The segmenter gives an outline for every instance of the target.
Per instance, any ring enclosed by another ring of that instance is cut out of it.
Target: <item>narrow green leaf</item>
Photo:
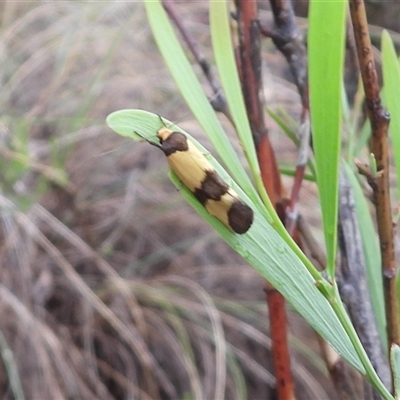
[[[210,215],[189,190],[183,186],[177,177],[171,172],[172,180],[178,189],[192,206],[221,236],[224,240],[264,277],[279,290],[292,305],[310,324],[318,332],[351,364],[361,372],[366,373],[346,333],[329,303],[316,287],[316,281],[290,247],[267,222],[264,216],[257,208],[252,201],[230,177],[213,157],[207,156],[208,160],[225,181],[230,184],[237,193],[248,205],[252,207],[255,215],[254,223],[248,232],[243,235],[234,234],[219,221]],[[137,139],[135,131],[148,140],[155,140],[155,133],[159,128],[160,122],[158,116],[141,110],[123,110],[111,114],[107,119],[108,125],[121,135]],[[208,152],[191,137],[192,142],[203,152]],[[171,124],[171,129],[183,132],[180,128]],[[314,276],[323,279],[315,269]]]
[[[282,175],[294,177],[296,172],[296,168],[295,166],[289,167],[284,165],[280,165],[279,168],[279,170]],[[303,177],[304,180],[312,182],[315,182],[315,178],[314,175],[305,173]]]
[[[393,146],[392,146],[395,162],[397,178],[397,195],[400,199],[400,187],[399,183],[400,175],[400,98],[399,94],[400,86],[400,65],[397,58],[393,42],[388,32],[385,29],[382,34],[382,43],[381,47],[382,51],[382,64],[384,88],[384,103],[390,114],[391,118],[389,130]]]
[[[232,39],[231,37],[230,16],[227,3],[226,1],[210,1],[210,27],[215,60],[228,105],[243,148],[254,177],[260,174],[254,143],[249,123],[236,64]]]
[[[271,110],[267,110],[268,113],[271,117],[283,131],[296,146],[297,147],[299,147],[300,143],[300,142],[294,131],[285,122],[279,115]],[[310,176],[307,176],[303,177],[307,180],[311,180],[315,182],[316,180],[316,174],[315,167],[314,163],[312,159],[307,160],[307,166],[310,172]]]
[[[390,356],[390,360],[391,366],[393,373],[393,384],[395,395],[395,399],[400,399],[400,348],[398,345],[394,344],[391,347]]]
[[[162,55],[183,97],[194,115],[204,129],[222,160],[235,179],[251,198],[255,202],[262,203],[258,200],[258,195],[253,186],[242,165],[238,162],[238,158],[235,152],[205,94],[176,36],[160,1],[158,0],[145,0],[145,4],[148,18],[155,40]]]
[[[286,241],[292,241],[281,221],[277,215],[273,206],[266,192],[262,181],[254,144],[243,97],[234,54],[234,50],[230,33],[230,17],[226,1],[214,2],[210,0],[210,25],[214,54],[218,68],[219,74],[233,120],[250,167],[258,192],[262,199],[269,216],[271,222],[282,237],[286,237]]]
[[[271,110],[272,109],[267,109],[267,112],[271,117],[284,132],[297,147],[299,144],[299,140],[295,132],[298,128],[298,127],[294,120],[289,116],[285,113],[281,112],[278,113]],[[291,125],[293,126],[289,126],[289,122]],[[287,119],[284,117],[288,117]],[[286,120],[289,119],[289,121]]]
[[[364,118],[363,111],[363,107],[365,100],[365,96],[361,78],[358,82],[357,90],[354,96],[354,103],[351,108],[350,117],[346,125],[349,137],[349,144],[347,145],[346,154],[345,156],[347,161],[353,160],[354,157],[358,157],[359,152],[365,148],[366,142],[363,143],[360,137],[360,127],[359,129],[360,121]],[[366,120],[369,122],[369,119]]]
[[[10,387],[10,391],[12,394],[12,398],[16,400],[23,400],[26,398],[24,392],[24,387],[22,383],[19,369],[16,361],[14,352],[13,352],[8,343],[6,338],[0,329],[0,351],[2,362],[6,371],[6,378]]]
[[[338,182],[338,176],[340,149],[342,111],[341,100],[342,92],[345,27],[345,21],[347,2],[340,0],[312,0],[310,4],[308,44],[309,66],[310,103],[313,141],[318,184],[321,206],[325,241],[327,253],[327,268],[329,277],[334,280],[335,260],[337,241]]]
[[[369,118],[367,118],[364,123],[358,136],[353,152],[353,156],[355,157],[359,157],[360,153],[368,147],[368,142],[371,136],[371,127]]]

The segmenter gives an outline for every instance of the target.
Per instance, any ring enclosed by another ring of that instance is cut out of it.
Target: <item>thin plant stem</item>
[[[243,94],[260,166],[262,182],[270,199],[269,204],[278,209],[281,203],[283,192],[278,166],[269,139],[264,117],[264,103],[261,67],[261,35],[258,17],[257,2],[253,0],[236,0],[239,41],[239,49],[237,59]],[[276,379],[276,387],[277,395],[280,400],[295,400],[294,383],[291,368],[287,329],[287,320],[284,297],[268,282],[266,282],[266,297],[269,313],[269,321],[273,352],[273,361]],[[284,212],[280,212],[280,218],[284,221],[285,217]],[[260,193],[264,193],[263,187]]]
[[[372,134],[369,145],[370,150],[376,162],[376,173],[368,180],[373,190],[376,209],[378,231],[382,258],[382,268],[387,325],[388,345],[400,344],[400,331],[399,308],[396,279],[397,273],[394,250],[394,236],[391,209],[389,178],[389,160],[388,129],[390,117],[387,111],[382,107],[380,98],[378,78],[375,66],[366,16],[364,0],[350,0],[350,9],[360,67],[365,93],[368,116],[371,122]]]

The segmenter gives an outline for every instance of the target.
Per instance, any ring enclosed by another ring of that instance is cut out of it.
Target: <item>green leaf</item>
[[[312,0],[310,4],[308,41],[310,100],[310,104],[314,151],[318,185],[319,191],[327,256],[327,269],[330,279],[334,279],[335,261],[337,241],[338,187],[338,176],[340,149],[342,112],[341,100],[342,92],[345,28],[345,19],[347,7],[347,2],[341,0],[331,1]]]
[[[219,2],[210,2],[210,25],[214,54],[219,74],[231,115],[235,126],[243,149],[250,167],[255,184],[264,204],[263,211],[268,211],[268,219],[282,236],[288,236],[286,230],[276,212],[274,206],[271,202],[266,192],[262,180],[252,134],[248,119],[235,59],[233,44],[230,32],[230,16],[226,1]],[[287,240],[292,240],[287,237]]]
[[[399,94],[400,86],[400,65],[397,58],[393,42],[388,32],[385,29],[382,34],[382,64],[384,88],[384,103],[389,112],[391,117],[389,130],[393,146],[392,146],[395,162],[397,178],[397,182],[399,182],[400,176],[400,98]],[[397,188],[397,195],[400,199],[400,187],[398,183]]]
[[[161,53],[182,95],[192,112],[207,134],[222,160],[238,183],[254,201],[259,203],[259,207],[262,207],[258,195],[253,186],[242,165],[238,162],[238,158],[205,94],[174,32],[162,5],[159,0],[146,0],[145,3],[148,19],[156,42]]]
[[[390,357],[391,366],[393,373],[393,383],[395,394],[395,399],[400,399],[400,348],[398,345],[394,344],[391,346]]]
[[[179,180],[175,175],[171,173],[172,180],[178,189],[197,212],[220,234],[223,239],[278,290],[279,290],[292,305],[310,324],[323,337],[351,364],[361,372],[366,373],[347,335],[329,303],[315,286],[316,281],[301,261],[289,246],[267,222],[265,217],[246,194],[230,177],[214,158],[208,155],[207,159],[226,182],[230,184],[242,199],[253,208],[255,217],[253,225],[246,234],[238,235],[232,232],[219,221],[210,215],[194,196]],[[122,110],[108,116],[107,123],[114,130],[124,136],[138,138],[133,132],[137,132],[146,139],[155,141],[155,135],[160,126],[160,120],[158,116],[141,110]],[[189,139],[206,155],[208,151],[192,138]],[[178,127],[167,121],[164,122],[174,130],[179,131],[189,135]],[[321,280],[319,273],[315,269],[314,276]]]
[[[214,55],[219,74],[231,115],[243,148],[253,174],[253,176],[259,176],[260,172],[252,134],[248,119],[235,59],[231,35],[230,16],[227,4],[225,1],[214,2],[210,1],[210,26]]]
[[[367,148],[368,148],[368,142],[371,136],[371,127],[369,118],[367,118],[364,123],[358,136],[357,140],[355,144],[353,155],[355,157],[359,157],[360,153]]]
[[[300,142],[297,136],[293,130],[298,128],[290,128],[286,122],[281,117],[281,116],[271,110],[267,109],[267,112],[293,143],[299,148]],[[304,175],[304,179],[316,182],[315,176],[316,178],[315,164],[314,166],[313,160],[309,159],[307,162],[307,166],[310,172],[310,175]],[[279,170],[282,172],[282,169]]]

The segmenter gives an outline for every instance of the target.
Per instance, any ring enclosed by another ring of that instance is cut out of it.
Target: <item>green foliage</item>
[[[26,398],[25,396],[20,374],[18,370],[18,367],[12,350],[9,346],[5,337],[2,331],[0,331],[0,352],[3,363],[5,368],[7,372],[7,376],[12,394],[15,400],[23,400]]]
[[[247,233],[239,236],[233,233],[220,222],[209,214],[188,189],[182,185],[177,177],[171,172],[172,180],[178,189],[192,206],[221,236],[227,243],[245,259],[263,276],[277,288],[302,316],[349,362],[359,370],[364,371],[362,367],[348,337],[332,309],[329,303],[315,286],[316,282],[301,261],[289,246],[270,225],[263,215],[252,201],[230,177],[226,172],[212,156],[208,154],[208,160],[222,177],[225,181],[230,183],[244,201],[252,207],[255,213],[255,219],[253,225]],[[133,133],[137,132],[149,141],[155,140],[155,133],[160,127],[160,120],[158,116],[141,110],[121,110],[110,115],[107,119],[108,125],[119,134],[135,139],[139,137]],[[202,147],[195,139],[190,138],[203,153],[207,154],[207,150]],[[188,135],[177,126],[167,122],[171,129],[183,132]],[[319,274],[315,269],[314,276],[318,278]]]
[[[368,271],[368,277],[373,306],[382,340],[386,340],[379,253],[374,226],[359,182],[353,170],[352,158],[364,148],[370,132],[368,122],[364,126],[361,136],[356,134],[357,119],[345,101],[343,86],[343,68],[346,1],[312,1],[310,10],[309,49],[311,115],[315,163],[309,162],[310,179],[316,178],[320,194],[330,282],[325,281],[291,239],[278,220],[259,182],[259,171],[236,68],[229,25],[229,15],[226,2],[210,2],[210,23],[215,60],[227,100],[256,188],[251,183],[207,99],[177,39],[160,2],[150,0],[145,2],[148,16],[156,42],[185,100],[207,134],[233,179],[207,151],[191,137],[191,139],[223,178],[255,212],[255,222],[246,234],[240,236],[231,232],[220,222],[211,216],[187,188],[183,187],[178,178],[171,171],[171,180],[189,203],[221,236],[227,243],[247,260],[258,272],[275,286],[293,306],[346,360],[367,376],[374,386],[385,399],[392,398],[376,375],[355,333],[338,295],[334,282],[337,228],[338,196],[338,175],[341,147],[342,122],[348,125],[349,136],[344,167],[353,189]],[[149,141],[157,141],[156,133],[160,126],[159,116],[140,110],[122,110],[110,115],[107,120],[110,127],[120,134],[135,139],[139,138],[134,132]],[[385,37],[386,55],[383,60],[388,64],[385,78],[398,88],[399,67],[387,37]],[[288,136],[297,144],[297,139],[292,126],[277,115],[269,111],[271,115]],[[395,111],[399,105],[392,91],[387,98]],[[362,100],[360,96],[357,108],[355,115],[360,115]],[[180,128],[171,124],[171,129],[183,132]],[[395,124],[392,132],[399,132]]]
[[[248,119],[238,74],[234,53],[230,31],[230,18],[226,2],[210,2],[210,25],[213,48],[217,67],[232,118],[252,172],[254,178],[259,176],[260,172],[251,131]]]
[[[346,2],[340,1],[310,1],[308,44],[309,48],[309,82],[311,117],[313,140],[318,186],[319,191],[327,256],[327,269],[330,279],[334,279],[337,238],[338,192],[338,177],[341,137],[342,111],[341,99],[342,93],[344,49],[345,21],[347,6]]]
[[[50,166],[35,160],[33,158],[29,151],[29,132],[32,128],[31,122],[24,120],[9,120],[4,116],[1,123],[4,132],[0,146],[2,157],[0,157],[0,176],[2,184],[2,190],[6,193],[9,198],[13,200],[20,210],[24,210],[28,209],[48,190],[50,181],[62,187],[68,185],[68,178],[59,154],[51,148],[52,164]]]
[[[251,197],[253,201],[257,201],[258,195],[250,181],[241,164],[237,162],[237,156],[205,94],[175,34],[163,8],[159,1],[146,1],[145,3],[149,22],[151,26],[155,40],[164,59],[183,97],[194,115],[208,135],[213,145],[224,163],[234,178],[246,193]]]
[[[284,117],[286,117],[286,119],[290,119],[290,116],[283,112],[284,116],[283,118],[279,114],[275,113],[271,110],[266,110],[271,117],[294,144],[299,148],[300,142],[297,136],[294,131],[298,129],[298,127],[292,119],[291,124],[293,127],[289,127],[289,122],[284,121]],[[312,159],[308,159],[307,166],[310,172],[310,176],[306,174],[304,178],[311,181],[316,181],[316,174],[315,165]],[[289,174],[286,169],[282,172],[281,168],[281,172],[288,175],[295,175],[293,174]]]
[[[393,383],[395,395],[395,398],[398,399],[400,398],[400,348],[398,345],[394,344],[391,348],[390,353],[390,359],[392,370],[394,371],[393,378],[394,378]]]
[[[393,153],[395,161],[397,179],[400,177],[400,98],[399,94],[400,84],[400,65],[395,50],[392,39],[387,31],[383,31],[382,36],[382,64],[384,88],[383,101],[391,116],[390,125],[389,129],[392,142]],[[397,180],[397,198],[400,198],[400,186]]]
[[[2,136],[2,143],[3,151],[7,151],[9,157],[1,157],[0,162],[0,169],[2,176],[2,183],[8,185],[14,185],[29,169],[28,137],[28,125],[24,122],[16,123],[12,123],[5,118],[1,122],[4,133]],[[13,133],[10,132],[12,128]]]

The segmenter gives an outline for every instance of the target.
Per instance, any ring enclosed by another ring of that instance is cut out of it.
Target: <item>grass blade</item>
[[[188,189],[182,185],[178,178],[171,172],[171,178],[178,189],[195,210],[217,231],[224,240],[264,277],[274,285],[303,317],[351,364],[361,372],[365,372],[354,349],[347,335],[328,301],[316,287],[316,279],[323,280],[318,271],[314,271],[314,278],[291,248],[267,222],[264,216],[254,205],[251,200],[231,178],[211,155],[208,160],[226,182],[228,182],[243,200],[252,207],[255,214],[255,220],[249,231],[243,235],[237,235],[233,233],[220,222],[211,216]],[[110,127],[124,136],[135,138],[134,131],[139,132],[144,137],[152,141],[160,122],[158,116],[141,110],[123,110],[110,115],[107,120]],[[192,138],[194,144],[202,151],[207,151]],[[179,127],[173,126],[174,130],[180,130]]]
[[[309,46],[309,65],[310,101],[313,141],[318,184],[322,214],[324,232],[327,256],[327,268],[330,278],[334,279],[335,260],[337,241],[338,187],[338,178],[340,147],[342,109],[341,105],[344,51],[345,18],[347,3],[343,1],[313,1],[310,3],[309,30],[308,40]]]
[[[396,169],[397,181],[399,183],[400,171],[400,99],[398,91],[400,86],[400,65],[397,58],[393,42],[388,32],[385,29],[382,34],[382,65],[384,86],[383,101],[390,114],[391,119],[389,129],[393,145],[392,146]],[[400,188],[398,183],[397,186],[397,195],[400,199]]]
[[[235,179],[242,188],[251,197],[253,201],[257,202],[258,196],[242,166],[238,161],[238,158],[204,92],[174,32],[160,1],[156,0],[146,0],[145,4],[149,22],[151,26],[155,40],[164,59],[182,95],[193,113],[207,134],[222,160]]]
[[[231,114],[247,159],[254,177],[260,174],[260,172],[254,144],[244,101],[240,82],[235,59],[233,44],[230,32],[230,16],[226,1],[214,2],[210,1],[210,25],[214,54],[222,85]]]

